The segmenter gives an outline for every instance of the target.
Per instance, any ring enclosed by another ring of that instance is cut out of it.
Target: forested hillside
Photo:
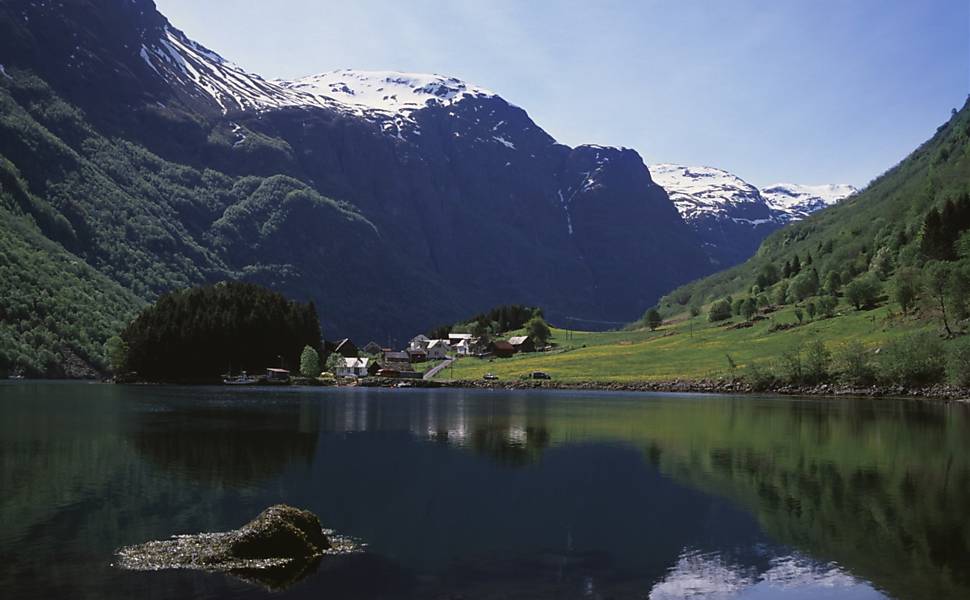
[[[967,295],[965,286],[970,279],[970,247],[961,251],[959,239],[970,227],[970,101],[920,147],[854,197],[770,235],[753,258],[736,267],[681,287],[664,297],[659,305],[666,317],[690,310],[694,314],[723,299],[730,305],[726,316],[740,313],[742,303],[750,298],[756,307],[791,304],[818,307],[824,297],[844,297],[857,308],[867,308],[880,301],[893,300],[904,313],[919,310],[927,317],[939,317],[941,328],[944,308],[953,311],[949,316],[965,317]],[[929,273],[938,273],[939,284],[935,291]]]

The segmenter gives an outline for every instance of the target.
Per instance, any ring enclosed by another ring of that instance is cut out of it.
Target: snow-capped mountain
[[[85,136],[102,135],[113,162],[100,155],[91,159],[112,169],[90,186],[77,186],[99,167],[46,169],[50,155],[12,133],[0,137],[0,154],[17,165],[32,189],[42,196],[57,185],[73,186],[67,219],[75,231],[93,234],[76,243],[94,267],[126,283],[143,277],[139,292],[147,299],[178,285],[241,277],[318,304],[327,334],[384,340],[407,335],[508,302],[543,306],[551,320],[582,326],[632,321],[671,288],[711,272],[716,265],[633,149],[559,144],[521,109],[486,89],[448,76],[341,70],[289,81],[267,79],[233,64],[183,33],[158,12],[152,0],[99,0],[97,12],[87,2],[0,1],[0,60],[11,79],[0,75],[0,93],[26,114],[40,105],[21,83],[29,73],[83,116],[83,126],[68,130],[38,109],[38,117],[83,159],[100,149]],[[165,240],[133,238],[123,252],[114,241],[120,236],[90,217],[123,214]],[[170,176],[178,189],[142,205],[146,192],[163,187]],[[136,179],[138,165],[160,180]],[[126,162],[136,148],[137,166]]]
[[[837,203],[841,200],[858,192],[854,186],[847,184],[806,185],[786,183],[778,183],[762,189],[761,193],[765,200],[776,212],[779,218],[786,222],[800,220],[812,213]]]
[[[761,190],[737,176],[724,170],[705,166],[687,166],[664,163],[649,166],[653,180],[664,188],[686,222],[692,226],[709,250],[712,259],[724,264],[733,264],[749,258],[767,235],[787,223],[803,219],[813,212],[823,209],[856,192],[852,186],[844,184],[810,186],[793,184],[777,184]]]

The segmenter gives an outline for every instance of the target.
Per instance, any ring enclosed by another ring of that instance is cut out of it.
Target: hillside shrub
[[[837,353],[835,361],[843,382],[853,385],[859,385],[864,386],[873,384],[876,380],[876,369],[872,361],[872,355],[861,342],[853,340],[842,346]]]
[[[847,300],[858,310],[873,308],[878,300],[879,295],[881,291],[881,285],[877,277],[873,274],[866,274],[850,282],[845,288],[845,295]]]
[[[708,318],[710,322],[716,322],[726,320],[732,316],[732,307],[730,302],[726,298],[713,303],[710,308]]]
[[[948,380],[953,384],[962,387],[970,387],[970,337],[964,337],[954,342],[950,350],[947,362],[947,370]]]
[[[832,365],[832,354],[821,339],[817,339],[809,345],[805,355],[803,367],[803,379],[806,384],[817,384],[826,382],[830,377]]]
[[[920,332],[898,338],[889,343],[880,356],[879,365],[879,377],[888,383],[906,385],[929,385],[943,382],[946,374],[947,357],[943,343],[939,337],[929,332]]]
[[[765,368],[755,361],[752,361],[746,368],[743,378],[746,383],[751,386],[752,390],[758,392],[766,391],[772,388],[777,382],[777,378],[769,368]]]

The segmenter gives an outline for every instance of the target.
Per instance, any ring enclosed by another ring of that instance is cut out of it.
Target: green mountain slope
[[[970,101],[926,142],[900,163],[875,180],[863,191],[837,205],[778,231],[766,239],[755,256],[739,266],[680,287],[663,298],[659,306],[666,315],[676,314],[691,306],[700,306],[729,295],[747,294],[758,282],[758,275],[771,265],[782,275],[785,263],[792,263],[797,256],[803,266],[809,258],[823,285],[831,272],[837,273],[843,285],[869,270],[880,250],[893,266],[922,266],[924,259],[919,250],[924,219],[929,211],[970,191]],[[760,287],[767,287],[763,278]]]
[[[22,368],[27,375],[89,376],[104,368],[103,346],[107,332],[116,331],[128,321],[144,302],[42,234],[38,222],[68,230],[69,226],[58,214],[45,209],[43,203],[28,193],[10,162],[0,157],[0,310],[0,373]],[[38,213],[36,218],[25,209]]]

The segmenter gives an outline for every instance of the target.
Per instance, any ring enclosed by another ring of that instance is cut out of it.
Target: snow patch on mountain
[[[798,220],[805,217],[814,212],[835,204],[841,200],[858,192],[856,188],[848,184],[804,185],[787,183],[778,183],[761,190],[763,196],[768,204],[781,215],[788,215],[790,220]]]
[[[648,166],[654,181],[664,188],[684,219],[690,222],[700,218],[715,217],[756,225],[771,223],[782,224],[803,219],[812,213],[832,205],[858,191],[853,186],[845,184],[816,185],[776,184],[764,189],[760,189],[729,172],[717,168],[702,166],[687,166],[665,163]]]
[[[353,109],[361,116],[374,110],[390,114],[405,114],[431,106],[447,106],[466,98],[495,97],[493,92],[452,77],[431,74],[405,73],[390,71],[363,71],[344,69],[315,75],[290,82],[284,81],[277,82],[286,89],[293,90],[326,101],[334,100]]]
[[[664,188],[682,216],[688,222],[699,217],[713,215],[730,218],[740,211],[749,212],[753,209],[760,213],[761,220],[767,218],[768,208],[758,189],[735,175],[721,169],[702,166],[687,166],[665,163],[648,166],[651,176],[657,184]]]

